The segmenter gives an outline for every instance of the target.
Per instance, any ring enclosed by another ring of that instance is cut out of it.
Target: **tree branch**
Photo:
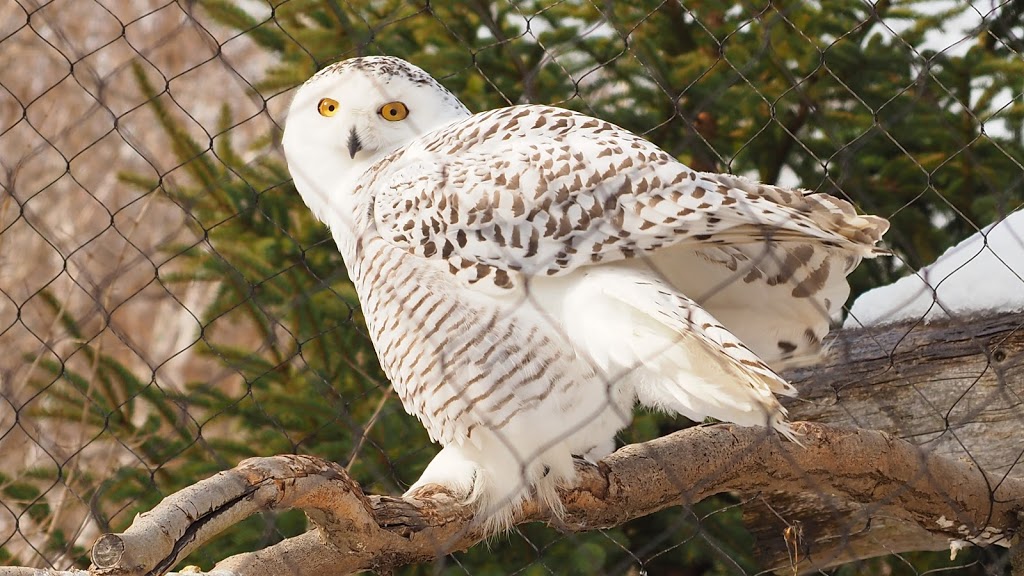
[[[734,492],[751,499],[759,494],[770,503],[774,495],[826,494],[839,515],[849,503],[871,506],[875,512],[894,515],[939,539],[1006,539],[1017,526],[1017,512],[1024,508],[1024,480],[992,478],[967,463],[929,454],[886,433],[802,423],[803,447],[783,441],[761,429],[721,425],[692,428],[645,443],[624,447],[596,466],[580,466],[580,484],[561,493],[567,510],[563,530],[578,531],[614,526],[674,505],[692,504],[717,493]],[[224,574],[345,574],[365,569],[381,570],[430,561],[449,552],[467,549],[484,538],[472,523],[471,512],[440,492],[428,500],[365,496],[340,466],[305,455],[251,459],[168,498],[149,514],[139,516],[125,534],[104,536],[94,549],[94,560],[105,574],[144,574],[169,568],[213,534],[213,526],[223,527],[261,509],[301,508],[306,510],[317,529],[266,549],[226,559],[213,569]],[[516,522],[550,521],[549,514],[531,501]],[[110,549],[122,548],[119,554],[107,554]]]
[[[788,404],[793,418],[823,420],[830,424],[801,423],[804,447],[783,441],[761,429],[721,425],[692,428],[650,442],[624,447],[596,466],[581,466],[579,484],[562,492],[567,514],[560,530],[579,531],[614,526],[674,505],[691,505],[714,494],[729,492],[744,498],[747,522],[758,541],[765,567],[801,572],[892,552],[949,548],[952,541],[1010,545],[1024,509],[1024,471],[1019,470],[1021,426],[1024,416],[1024,312],[962,323],[910,324],[836,333],[829,357],[823,364],[787,375],[803,393]],[[227,558],[215,567],[222,574],[341,574],[367,569],[382,571],[412,563],[421,563],[474,545],[484,537],[472,522],[471,511],[441,492],[420,500],[365,495],[340,466],[307,455],[252,459],[169,497],[122,533],[100,537],[93,549],[94,574],[162,574],[222,530],[259,511],[300,507],[310,518],[315,530],[259,551]],[[516,522],[551,521],[548,512],[529,502]],[[0,568],[0,576],[22,576],[20,569]]]
[[[1020,465],[1024,428],[1024,312],[967,320],[925,324],[916,322],[834,333],[828,358],[818,365],[784,374],[800,391],[800,398],[784,400],[792,418],[889,432],[933,454],[954,458],[985,470],[995,477],[1024,478],[1024,465]],[[811,555],[816,567],[823,568],[882,554],[907,551],[949,549],[949,540],[896,516],[881,514],[871,505],[837,509],[829,499],[810,493],[797,496],[775,495],[769,505],[758,503],[744,507],[745,523],[755,537],[760,561],[767,567],[788,566],[794,545],[781,537],[786,528],[802,528],[801,555]]]
[[[793,418],[885,431],[952,457],[969,459],[990,472],[1024,477],[1024,466],[1014,466],[1021,460],[1021,437],[1024,430],[1024,312],[960,321],[898,324],[867,329],[835,331],[828,356],[821,364],[784,374],[800,390],[800,398],[784,400]]]

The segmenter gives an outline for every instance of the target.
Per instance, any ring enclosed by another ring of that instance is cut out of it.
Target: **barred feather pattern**
[[[457,99],[422,70],[395,58],[371,57],[343,61],[312,78],[295,95],[283,141],[289,167],[305,203],[330,227],[354,283],[379,360],[404,406],[444,448],[410,490],[424,490],[436,483],[478,505],[480,519],[493,531],[507,526],[523,499],[534,493],[555,511],[561,510],[554,487],[574,481],[573,457],[596,461],[613,451],[615,434],[629,423],[635,402],[700,420],[706,417],[771,428],[795,438],[775,395],[796,393],[776,370],[816,361],[831,318],[848,298],[847,274],[863,260],[885,252],[876,246],[889,224],[882,218],[858,214],[849,202],[827,195],[763,185],[736,176],[696,172],[644,139],[607,122],[564,109],[534,105],[510,107],[471,115]],[[393,123],[376,111],[395,100],[408,106],[409,118]],[[317,113],[325,97],[334,100],[338,113]]]
[[[380,362],[406,409],[421,420],[433,440],[460,452],[460,460],[472,460],[475,483],[466,488],[467,501],[477,502],[490,531],[504,528],[531,487],[556,511],[560,507],[554,487],[573,478],[572,456],[585,455],[595,460],[611,452],[611,439],[630,419],[634,397],[628,386],[599,374],[594,365],[576,353],[563,334],[530,302],[507,300],[503,305],[452,299],[449,294],[460,287],[446,270],[419,266],[417,258],[377,237],[361,245],[350,269]]]

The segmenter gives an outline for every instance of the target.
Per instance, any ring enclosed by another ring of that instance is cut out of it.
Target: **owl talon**
[[[597,461],[590,458],[584,455],[576,455],[572,455],[574,463],[577,467],[581,467],[596,468],[598,467]]]
[[[439,483],[430,483],[417,486],[409,490],[404,494],[404,498],[416,500],[437,500],[439,495],[445,496],[454,500],[461,500],[460,495],[455,493],[451,488]]]

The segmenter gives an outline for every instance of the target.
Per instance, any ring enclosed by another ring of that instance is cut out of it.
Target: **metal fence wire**
[[[4,0],[0,5],[0,497],[0,559],[6,565],[63,569],[88,567],[88,549],[99,534],[121,530],[162,498],[251,456],[308,453],[342,464],[367,493],[401,495],[436,452],[419,423],[405,412],[381,372],[338,250],[296,195],[281,152],[280,136],[293,90],[317,70],[336,60],[373,53],[403,57],[430,72],[475,112],[518,103],[555,104],[609,120],[647,138],[694,169],[745,175],[761,181],[831,193],[893,222],[885,241],[895,256],[864,263],[851,277],[854,295],[911,276],[968,236],[988,237],[1024,200],[1024,2],[822,0],[818,2],[513,0],[454,2],[285,0]],[[1008,532],[985,534],[996,546],[966,546],[984,527],[957,540],[903,529],[909,516],[868,516],[886,501],[854,507],[829,504],[823,493],[727,492],[599,530],[572,533],[528,523],[484,544],[406,570],[413,574],[749,574],[805,570],[802,541],[827,542],[833,561],[815,565],[825,574],[1009,574]],[[1024,316],[1010,308],[983,315],[942,296],[952,277],[937,270],[914,296],[927,301],[892,328],[840,330],[825,366],[787,374],[803,393],[788,403],[792,418],[878,430],[991,473],[991,503],[1000,485],[1023,477]],[[255,515],[188,559],[206,568],[228,555],[262,548],[308,529],[304,514],[290,511]],[[1000,263],[972,281],[967,300],[995,285],[1011,303],[1024,286],[1024,224],[967,253],[958,269],[981,257]],[[618,443],[640,442],[694,425],[684,419],[640,411]]]

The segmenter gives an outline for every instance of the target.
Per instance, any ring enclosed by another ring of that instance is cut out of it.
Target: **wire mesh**
[[[5,564],[38,567],[86,567],[88,548],[100,533],[121,529],[170,493],[252,455],[312,453],[342,463],[369,493],[400,494],[436,452],[418,422],[404,412],[380,369],[363,325],[358,301],[330,235],[307,211],[291,185],[278,142],[293,89],[329,62],[368,53],[397,55],[424,67],[476,111],[520,103],[556,104],[614,122],[647,138],[695,169],[743,174],[759,180],[835,194],[893,222],[886,240],[895,257],[864,264],[851,278],[855,295],[918,271],[967,236],[982,234],[1024,205],[1024,2],[702,2],[484,1],[465,3],[208,0],[187,1],[9,0],[0,6],[0,344],[0,556]],[[1011,479],[1021,477],[1022,357],[1018,349],[993,353],[988,373],[946,367],[946,380],[929,382],[914,361],[912,331],[930,321],[980,347],[962,293],[943,297],[944,271],[913,292],[929,305],[908,316],[899,337],[868,336],[896,385],[879,395],[858,385],[856,369],[790,404],[795,417],[883,430]],[[765,570],[756,523],[773,516],[789,527],[778,538],[799,557],[802,528],[776,499],[724,494],[599,531],[567,535],[540,525],[523,525],[496,541],[418,568],[449,574],[754,574]],[[846,564],[838,574],[1007,573],[1009,560],[1003,547],[969,548],[950,561],[949,553],[905,552]],[[294,511],[251,518],[193,559],[205,565],[233,553],[261,548],[307,529],[305,517]],[[992,274],[1015,278],[1024,293],[1024,225],[964,257],[964,265],[988,253],[998,262],[973,284],[1007,290]],[[619,443],[643,441],[692,424],[664,415],[639,413]],[[1024,317],[1004,309],[1005,333],[1017,334]]]

